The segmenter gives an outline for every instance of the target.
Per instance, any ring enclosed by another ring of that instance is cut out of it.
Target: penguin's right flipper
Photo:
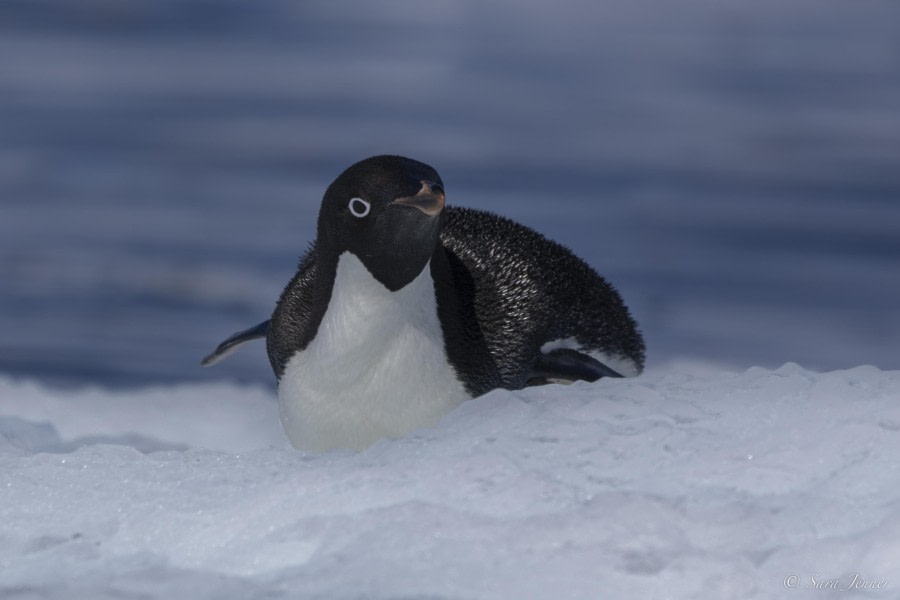
[[[532,370],[531,378],[537,382],[552,380],[574,381],[581,380],[592,382],[604,377],[622,378],[621,374],[592,357],[576,350],[560,348],[545,354],[541,354]]]
[[[210,366],[222,360],[235,351],[240,346],[249,341],[260,338],[266,337],[270,321],[266,320],[258,325],[236,333],[225,340],[211,353],[201,361],[202,366]]]

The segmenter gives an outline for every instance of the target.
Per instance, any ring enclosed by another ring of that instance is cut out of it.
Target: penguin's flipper
[[[549,380],[557,380],[570,381],[583,380],[592,382],[603,377],[609,377],[622,378],[621,374],[588,355],[572,349],[560,348],[545,354],[541,353],[533,368],[530,379],[538,383],[545,383]]]
[[[269,319],[257,325],[236,333],[225,340],[211,353],[201,361],[202,366],[210,366],[220,361],[225,358],[246,342],[256,339],[266,337],[269,325]]]

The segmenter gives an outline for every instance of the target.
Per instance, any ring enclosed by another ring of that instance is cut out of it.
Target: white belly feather
[[[355,255],[346,252],[340,256],[331,299],[316,336],[303,351],[293,356],[287,364],[278,389],[281,418],[286,433],[294,447],[318,451],[339,448],[364,449],[380,438],[401,436],[415,429],[432,426],[444,415],[470,397],[447,362],[437,313],[433,283],[428,265],[410,284],[393,293],[375,279]]]

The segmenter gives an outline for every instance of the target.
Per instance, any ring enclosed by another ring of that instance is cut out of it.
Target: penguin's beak
[[[427,215],[433,217],[439,214],[443,209],[445,205],[445,197],[444,192],[441,186],[433,182],[423,180],[421,189],[415,195],[400,197],[394,200],[392,204],[402,205],[415,207]]]

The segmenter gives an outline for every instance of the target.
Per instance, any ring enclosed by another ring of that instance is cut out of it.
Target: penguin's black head
[[[322,255],[337,257],[348,251],[357,256],[373,276],[392,291],[400,290],[422,272],[437,247],[444,204],[443,184],[436,171],[424,163],[398,156],[376,156],[359,162],[346,169],[326,190],[318,218],[317,251]]]

